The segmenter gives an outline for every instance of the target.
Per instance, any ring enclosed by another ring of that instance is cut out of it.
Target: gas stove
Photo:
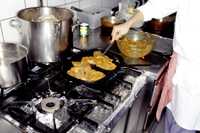
[[[102,85],[92,87],[78,82],[73,81],[67,78],[61,69],[63,64],[56,63],[56,64],[45,65],[41,64],[33,64],[30,69],[27,81],[11,88],[7,88],[3,91],[1,91],[0,114],[1,116],[12,124],[19,128],[22,132],[31,133],[87,133],[102,132],[101,126],[105,127],[111,123],[116,123],[114,117],[120,113],[122,105],[127,104],[127,102],[134,99],[134,97],[143,84],[138,85],[138,79],[143,74],[131,68],[123,67],[109,80]]]

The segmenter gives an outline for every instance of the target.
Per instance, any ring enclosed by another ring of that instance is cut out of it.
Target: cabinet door
[[[168,60],[164,65],[160,72],[159,76],[158,77],[154,82],[153,92],[151,98],[147,111],[144,125],[144,129],[147,129],[150,125],[152,121],[156,119],[156,113],[158,106],[158,105],[161,95],[163,87],[164,80],[165,74],[166,74],[169,62]]]

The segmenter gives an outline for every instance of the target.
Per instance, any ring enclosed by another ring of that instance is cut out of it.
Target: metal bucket
[[[16,20],[12,20],[10,24],[14,27],[17,28],[20,33],[22,37],[22,44],[28,47],[29,51],[28,56],[30,61],[34,62],[45,63],[58,62],[56,61],[62,60],[61,59],[60,55],[70,49],[72,46],[73,41],[72,32],[73,13],[71,11],[64,8],[48,7],[34,7],[32,8],[27,8],[22,10],[18,12],[17,17],[20,19]]]
[[[0,43],[0,86],[1,88],[5,88],[13,86],[27,79],[27,73],[28,67],[26,57],[28,52],[26,48],[24,46],[11,43]]]

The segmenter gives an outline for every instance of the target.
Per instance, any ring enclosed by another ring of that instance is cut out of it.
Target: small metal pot
[[[27,71],[28,67],[26,57],[28,53],[27,48],[24,47],[24,46],[11,43],[0,43],[0,87],[2,88],[6,88],[11,87],[27,79]]]
[[[111,35],[112,30],[114,25],[117,25],[125,22],[125,20],[119,18],[114,16],[105,16],[101,18],[101,34],[104,35]]]
[[[64,8],[48,7],[35,7],[31,8],[27,8],[22,10],[18,12],[17,17],[20,19],[11,21],[10,25],[18,29],[21,34],[22,38],[22,43],[29,48],[29,52],[28,54],[29,60],[33,62],[37,62],[47,64],[52,62],[56,62],[61,60],[61,57],[62,53],[66,52],[66,51],[71,49],[73,42],[72,32],[73,14],[71,11]]]

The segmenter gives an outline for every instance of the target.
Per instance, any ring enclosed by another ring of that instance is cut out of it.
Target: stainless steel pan
[[[27,71],[27,65],[28,67],[26,58],[28,51],[26,50],[28,49],[23,46],[11,43],[0,43],[0,86],[1,88],[5,88],[13,86],[21,82],[26,79]]]

